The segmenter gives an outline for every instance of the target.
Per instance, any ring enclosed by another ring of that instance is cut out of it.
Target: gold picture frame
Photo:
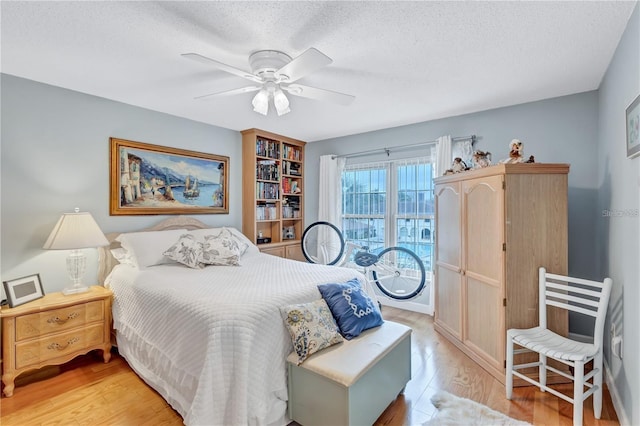
[[[110,215],[154,215],[177,214],[228,214],[228,191],[229,157],[120,139],[111,137],[110,142]]]

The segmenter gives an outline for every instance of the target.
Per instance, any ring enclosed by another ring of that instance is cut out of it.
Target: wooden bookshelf
[[[264,252],[280,256],[304,261],[300,246],[300,239],[304,230],[303,216],[304,200],[304,150],[305,142],[257,129],[249,129],[241,132],[243,144],[243,211],[242,232]],[[269,242],[261,242],[260,238],[267,238]]]

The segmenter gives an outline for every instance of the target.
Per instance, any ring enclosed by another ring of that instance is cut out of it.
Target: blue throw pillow
[[[357,279],[353,279],[345,283],[335,284],[326,284],[318,285],[318,288],[321,293],[338,325],[340,332],[345,339],[350,340],[360,335],[362,331],[379,326],[384,322],[380,311],[376,302],[371,299],[363,289]]]

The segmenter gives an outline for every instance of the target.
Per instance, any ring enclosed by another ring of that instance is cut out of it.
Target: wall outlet
[[[612,339],[611,346],[613,354],[622,360],[623,356],[623,340],[622,336],[614,336]]]
[[[623,356],[623,341],[622,336],[618,336],[615,323],[612,323],[610,331],[611,337],[611,349],[613,354],[621,360]]]

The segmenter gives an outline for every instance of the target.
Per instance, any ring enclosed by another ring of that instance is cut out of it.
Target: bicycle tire
[[[411,299],[419,295],[425,287],[426,275],[424,265],[420,258],[412,251],[403,247],[388,247],[380,252],[378,261],[372,269],[373,278],[379,290],[385,295],[393,299],[400,300],[406,300]],[[404,274],[409,270],[415,270],[418,276],[412,277]],[[388,269],[390,274],[384,276],[379,272],[383,269]],[[406,267],[398,267],[398,258],[402,258],[401,263]]]
[[[345,243],[342,233],[336,226],[329,222],[323,221],[318,221],[307,227],[303,233],[301,244],[302,252],[306,260],[311,263],[330,265],[334,265],[340,261],[344,253]]]

